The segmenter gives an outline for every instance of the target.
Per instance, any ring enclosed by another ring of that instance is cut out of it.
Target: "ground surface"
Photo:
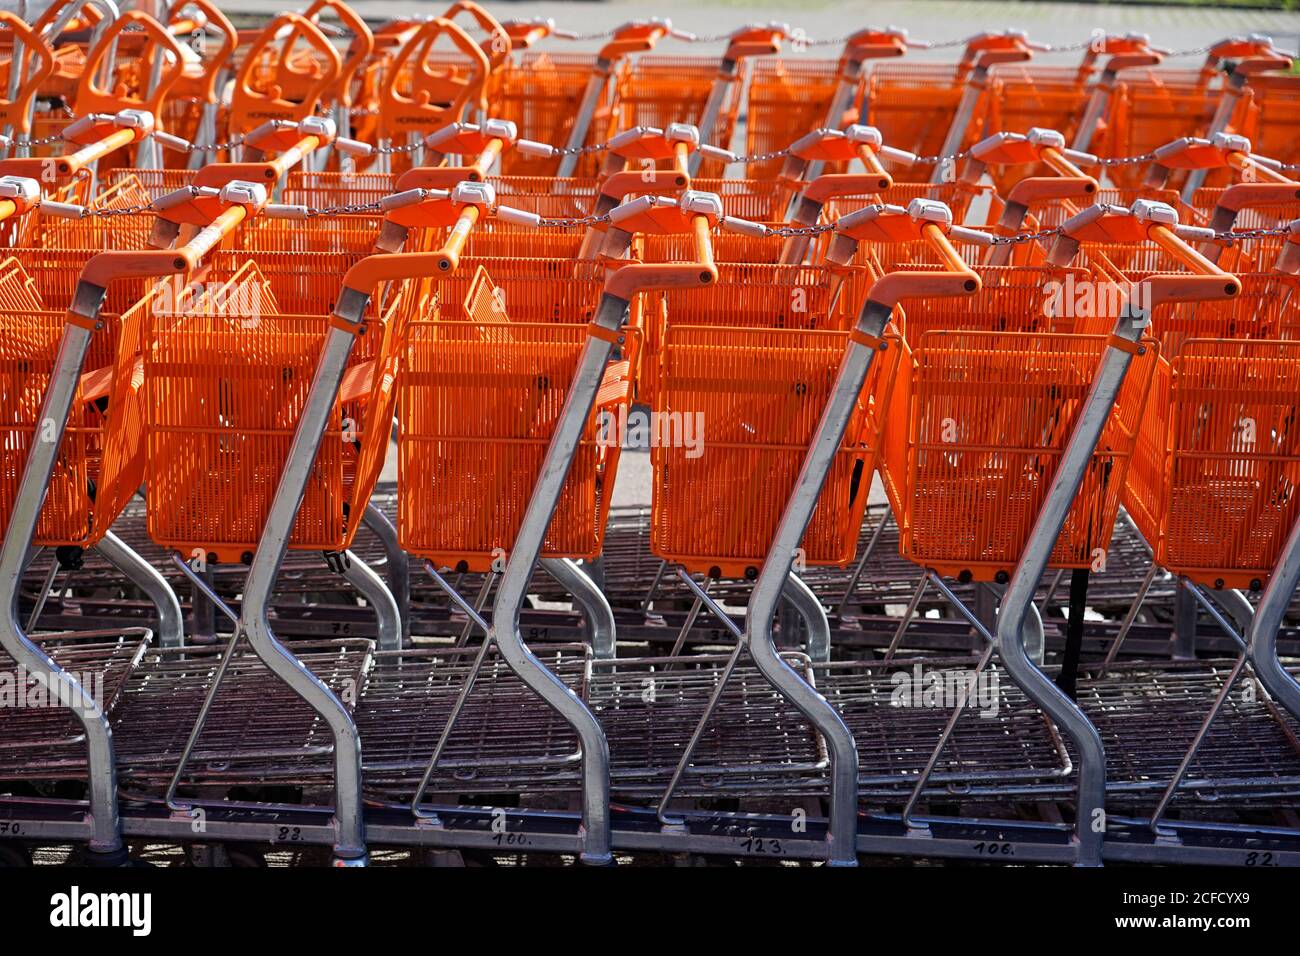
[[[981,2],[977,0],[876,0],[805,0],[795,3],[784,0],[654,0],[614,0],[576,3],[547,0],[540,2],[487,2],[483,3],[498,19],[552,17],[562,26],[578,32],[598,32],[639,17],[667,16],[679,27],[704,36],[719,34],[746,22],[780,20],[804,29],[811,38],[833,38],[864,26],[893,24],[907,28],[917,38],[936,41],[955,40],[976,32],[1013,27],[1027,30],[1033,39],[1056,44],[1082,41],[1095,26],[1111,32],[1148,32],[1156,43],[1176,50],[1195,47],[1233,33],[1268,32],[1278,41],[1300,38],[1300,13],[1192,7],[1019,2]],[[409,0],[355,0],[350,4],[363,16],[379,20],[416,11],[433,12],[439,5],[417,4]],[[223,0],[222,9],[231,14],[278,11],[284,5],[272,0]],[[931,54],[938,58],[952,57],[949,49]],[[826,55],[815,47],[809,55]],[[676,43],[673,51],[688,49]]]

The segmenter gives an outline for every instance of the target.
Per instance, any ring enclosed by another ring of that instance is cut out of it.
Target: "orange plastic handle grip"
[[[980,278],[963,260],[942,229],[936,223],[925,223],[920,230],[922,238],[932,247],[946,267],[946,271],[900,271],[888,273],[873,283],[867,297],[870,301],[892,307],[905,298],[924,297],[952,297],[975,294],[982,286]]]
[[[474,99],[482,109],[486,109],[484,86],[490,69],[486,53],[460,27],[446,19],[437,18],[426,23],[403,47],[389,69],[380,98],[380,121],[386,137],[390,138],[405,130],[415,130],[437,123],[443,118],[454,121],[467,103]],[[444,35],[450,37],[454,44],[472,63],[468,76],[460,76],[451,71],[433,69],[427,62],[438,39]],[[397,89],[396,84],[409,62],[413,79],[412,95],[408,96]]]
[[[236,77],[232,99],[230,126],[232,132],[246,132],[271,119],[299,121],[313,114],[320,99],[337,80],[342,68],[341,58],[336,48],[312,22],[299,14],[285,12],[268,23],[243,59]],[[282,66],[300,37],[324,58],[326,68],[301,103],[284,99],[282,86],[274,83],[264,92],[255,89],[250,81],[264,55],[278,43],[277,35],[285,26],[292,27],[279,50],[279,62]]]
[[[441,15],[443,19],[453,21],[462,13],[468,13],[488,35],[483,45],[488,56],[491,71],[495,72],[506,62],[512,50],[512,42],[509,32],[487,11],[472,0],[458,0]]]
[[[227,66],[238,44],[238,33],[224,13],[208,0],[177,0],[168,11],[167,22],[170,27],[181,21],[184,9],[191,6],[200,10],[221,35],[221,44],[215,54],[205,57],[203,77],[199,94],[209,102],[216,102],[216,81]]]
[[[37,62],[34,70],[30,70],[30,76],[21,84],[12,100],[0,101],[0,121],[14,127],[16,131],[25,134],[30,132],[28,108],[39,87],[54,72],[54,55],[51,48],[38,31],[29,26],[14,14],[7,11],[0,11],[0,29],[11,30],[14,50],[20,43],[24,51],[18,66],[27,74],[33,57]],[[11,61],[10,70],[16,66]]]
[[[375,45],[375,38],[365,21],[351,8],[339,0],[316,0],[302,15],[314,23],[324,9],[333,9],[347,29],[352,32],[353,37],[347,52],[347,57],[342,64],[339,82],[342,88],[341,100],[347,105],[351,104],[351,93],[350,86],[357,72],[373,53]]]
[[[160,117],[160,109],[172,86],[180,79],[185,67],[184,55],[179,43],[172,33],[156,20],[142,11],[132,10],[122,14],[105,29],[95,47],[89,52],[76,95],[76,108],[79,114],[114,113],[124,109],[143,109],[154,115],[156,123]],[[132,26],[145,33],[146,39],[141,51],[141,62],[147,62],[151,48],[155,57],[170,53],[173,61],[163,67],[156,89],[137,98],[119,90],[106,90],[99,86],[96,77],[103,62],[123,34]]]

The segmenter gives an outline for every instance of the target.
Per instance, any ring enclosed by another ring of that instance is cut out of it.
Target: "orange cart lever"
[[[24,78],[11,99],[0,101],[0,124],[12,127],[16,135],[27,136],[31,130],[30,110],[32,102],[41,86],[54,71],[55,63],[53,51],[42,36],[13,13],[0,10],[0,30],[9,31],[11,58],[9,70],[20,68],[24,71]],[[17,51],[20,45],[23,51],[15,64],[12,51]],[[33,68],[32,59],[36,61]]]
[[[1137,200],[1130,208],[1106,204],[1088,207],[1066,221],[1048,254],[1049,261],[1056,266],[1068,265],[1084,242],[1104,244],[1153,242],[1190,271],[1184,273],[1156,274],[1141,280],[1147,294],[1139,299],[1150,312],[1158,303],[1215,300],[1233,297],[1241,291],[1241,281],[1221,269],[1176,234],[1179,225],[1176,211],[1167,204],[1149,200]]]
[[[688,190],[675,200],[659,196],[644,196],[623,204],[610,213],[610,246],[628,247],[632,236],[639,233],[660,235],[681,234],[690,235],[693,240],[694,259],[690,262],[648,263],[619,259],[605,281],[605,294],[626,302],[639,292],[655,289],[681,289],[705,286],[717,281],[717,270],[714,260],[711,231],[723,217],[720,197],[715,194]]]
[[[1204,170],[1220,168],[1231,168],[1245,175],[1276,183],[1291,182],[1274,168],[1276,164],[1253,154],[1250,140],[1243,136],[1218,131],[1211,138],[1183,137],[1154,150],[1154,159],[1144,180],[1144,188],[1164,188],[1174,170]]]

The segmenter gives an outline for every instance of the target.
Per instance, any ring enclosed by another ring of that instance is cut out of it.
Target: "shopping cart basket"
[[[866,79],[858,121],[877,127],[889,145],[923,156],[953,156],[980,135],[988,105],[987,88],[990,70],[995,64],[1019,62],[1030,58],[1034,50],[1043,48],[1029,41],[1021,31],[981,34],[968,39],[961,61],[951,66],[887,63],[878,65]],[[944,163],[937,163],[930,176],[932,182],[944,181]]]
[[[83,439],[77,430],[81,411],[76,403],[86,360],[118,324],[101,314],[106,289],[113,279],[125,276],[168,276],[191,271],[202,256],[247,215],[243,204],[218,210],[210,228],[201,231],[192,242],[177,249],[99,253],[87,261],[67,313],[56,353],[49,347],[52,336],[28,325],[24,337],[46,342],[51,359],[47,359],[44,394],[33,422],[33,433],[42,429],[41,440],[30,442],[0,550],[0,566],[9,593],[2,603],[10,610],[0,617],[0,643],[17,664],[51,685],[60,684],[69,690],[67,705],[82,724],[87,746],[88,817],[73,829],[79,836],[88,836],[91,852],[114,862],[124,856],[117,807],[114,758],[108,719],[90,691],[71,678],[24,634],[17,617],[16,590],[31,542],[36,539],[42,511],[65,444],[74,459]],[[108,442],[95,499],[97,514],[109,499],[122,500],[139,486],[135,483],[116,489],[104,479],[115,454],[130,459],[129,442]],[[103,356],[118,363],[113,379],[123,388],[134,384],[134,353],[119,341],[116,356]],[[111,418],[128,430],[139,426],[125,415],[129,402],[110,403]],[[83,500],[90,498],[84,472],[70,487],[73,497]],[[24,379],[29,373],[31,361],[18,363]]]
[[[764,58],[755,60],[747,93],[746,114],[746,152],[752,156],[779,150],[809,131],[821,127],[839,129],[858,121],[853,100],[870,60],[900,57],[912,48],[926,48],[925,42],[911,40],[905,30],[891,27],[885,29],[869,28],[858,31],[846,38],[842,53],[837,61]],[[771,175],[780,167],[774,160],[749,164],[749,173],[759,179]],[[813,178],[821,171],[819,167],[810,171]]]

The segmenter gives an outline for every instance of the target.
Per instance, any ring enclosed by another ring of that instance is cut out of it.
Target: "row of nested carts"
[[[241,31],[209,0],[122,11],[110,0],[57,0],[37,19],[0,11],[0,757],[0,864],[61,846],[86,863],[122,864],[132,846],[167,844],[254,866],[273,851],[363,866],[371,848],[460,859],[788,859],[850,864],[877,854],[1045,862],[1300,863],[1300,685],[1284,654],[1297,654],[1300,517],[1300,76],[1267,36],[1232,37],[1196,51],[1163,51],[1141,35],[1094,35],[1054,48],[1010,30],[930,45],[892,27],[815,40],[776,22],[701,39],[654,19],[580,36],[546,21],[502,22],[467,0],[436,16],[370,24],[336,0]],[[619,463],[650,482],[648,506],[612,506]]]

